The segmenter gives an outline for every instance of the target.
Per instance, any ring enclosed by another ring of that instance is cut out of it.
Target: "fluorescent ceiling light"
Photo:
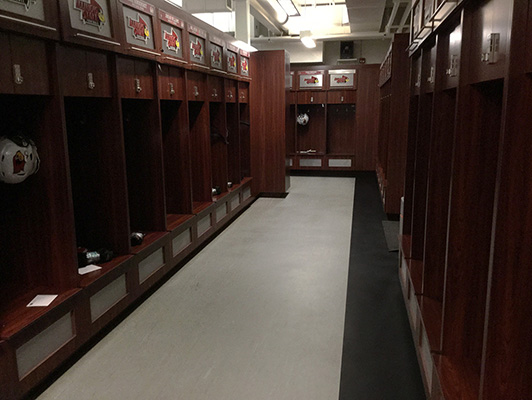
[[[249,52],[253,52],[258,51],[258,49],[251,45],[243,41],[239,40],[236,41],[232,43],[232,44],[244,50]]]
[[[342,25],[346,25],[349,24],[349,17],[348,13],[347,8],[346,6],[343,6],[342,15]]]
[[[295,6],[292,0],[277,0],[278,2],[281,6],[288,16],[292,17],[301,15]]]
[[[164,0],[167,2],[174,5],[182,8],[183,4],[183,1],[181,0]]]
[[[315,48],[316,46],[316,44],[312,37],[310,29],[306,31],[301,31],[300,34],[300,39],[303,44],[308,48]]]
[[[288,20],[289,16],[287,13],[276,0],[268,0],[269,3],[274,10],[275,10],[276,16],[277,21],[281,24],[285,24]]]

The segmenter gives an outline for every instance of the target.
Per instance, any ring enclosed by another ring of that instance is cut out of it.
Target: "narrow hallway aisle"
[[[340,400],[422,400],[426,398],[398,275],[398,253],[388,251],[383,230],[382,223],[386,218],[381,201],[375,173],[359,172],[356,177],[356,190],[353,217],[345,324],[345,329],[340,390]]]
[[[354,191],[354,178],[292,177],[292,189],[287,199],[260,198],[240,217],[96,345],[42,394],[38,399],[157,400],[338,400],[339,392]]]

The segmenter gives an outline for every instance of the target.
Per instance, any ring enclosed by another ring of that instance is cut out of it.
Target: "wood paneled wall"
[[[285,85],[286,77],[289,73],[289,54],[282,49],[281,51],[267,51],[257,52],[252,54],[250,66],[252,75],[263,77],[250,83],[251,101],[251,174],[254,178],[253,185],[253,194],[262,193],[284,195],[289,188],[288,171],[286,167],[286,149],[285,126],[288,104],[286,100],[288,93],[288,89]]]
[[[377,156],[378,133],[379,111],[379,100],[377,83],[379,74],[379,67],[376,63],[375,65],[365,65],[357,67],[358,78],[357,101],[357,114],[356,119],[357,127],[355,139],[355,169],[363,171],[374,170]]]

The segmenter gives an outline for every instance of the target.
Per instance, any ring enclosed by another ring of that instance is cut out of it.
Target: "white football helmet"
[[[40,161],[35,144],[33,141],[22,136],[9,137],[0,137],[0,181],[10,184],[14,184],[22,182],[29,176],[37,172],[39,168]]]
[[[297,123],[300,125],[306,125],[309,121],[309,117],[307,113],[302,113],[297,116]]]

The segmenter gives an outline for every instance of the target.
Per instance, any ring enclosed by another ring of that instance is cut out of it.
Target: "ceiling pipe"
[[[393,6],[392,12],[391,13],[387,24],[386,25],[385,30],[386,34],[390,34],[392,25],[393,25],[393,21],[394,21],[397,15],[398,10],[400,5],[400,2],[398,1],[394,1]]]
[[[411,12],[412,2],[408,2],[406,7],[402,18],[400,22],[400,28],[403,33],[404,31],[406,22]],[[408,31],[410,27],[407,27],[407,29]]]
[[[259,0],[250,0],[250,11],[254,18],[261,22],[264,26],[270,30],[275,34],[283,34],[286,32],[282,29],[282,25],[276,20],[276,12],[267,1]]]
[[[357,33],[341,34],[324,35],[318,36],[313,36],[314,40],[325,41],[348,40],[376,39],[388,39],[384,32],[383,33],[373,32],[355,32]],[[252,39],[252,44],[257,43],[258,44],[268,42],[295,42],[300,41],[299,34],[295,36],[273,37],[265,38],[267,37],[255,38]]]

